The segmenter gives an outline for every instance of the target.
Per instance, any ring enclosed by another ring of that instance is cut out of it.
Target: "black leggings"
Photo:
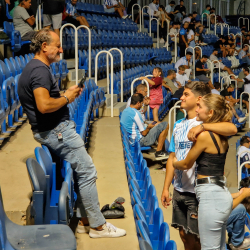
[[[166,21],[164,21],[163,25],[163,29],[160,23],[159,28],[159,34],[160,38],[163,38],[166,42],[167,38],[167,25]]]

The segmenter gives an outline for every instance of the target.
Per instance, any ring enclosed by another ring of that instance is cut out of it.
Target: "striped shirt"
[[[243,162],[250,161],[250,149],[244,146],[240,146],[238,150],[238,151],[237,155],[240,156],[241,156],[240,163],[241,165]],[[243,153],[244,152],[246,153]]]
[[[188,133],[190,129],[201,124],[201,122],[196,120],[196,117],[192,119],[188,119],[184,118],[180,120],[179,120],[175,123],[169,149],[170,152],[174,152],[178,161],[182,160],[186,158],[193,144],[193,142],[189,141],[187,137]],[[184,171],[175,169],[174,183],[174,187],[177,191],[194,193],[194,187],[196,175],[196,161],[193,166],[189,169]]]
[[[239,57],[239,59],[241,59],[245,56],[246,56],[247,53],[243,50],[241,50],[238,55]]]
[[[76,10],[75,5],[74,7],[71,3],[67,3],[66,8],[66,13],[72,16],[75,16],[76,12]]]
[[[141,132],[145,130],[144,123],[141,115],[139,111],[134,108],[128,107],[122,113],[121,120],[121,124],[123,125],[129,136],[130,142],[132,143],[137,140],[139,142],[142,137]]]
[[[115,0],[104,0],[104,1],[103,5],[105,9],[106,7],[107,6],[113,6],[118,4],[119,3]]]

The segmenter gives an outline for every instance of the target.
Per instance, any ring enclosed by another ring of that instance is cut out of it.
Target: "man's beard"
[[[48,55],[49,60],[53,62],[59,62],[60,61],[60,57],[57,53],[56,55]]]

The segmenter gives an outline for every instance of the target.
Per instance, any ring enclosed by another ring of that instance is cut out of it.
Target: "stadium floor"
[[[125,204],[126,216],[124,219],[110,220],[110,222],[117,226],[127,230],[127,236],[122,238],[114,239],[91,239],[86,235],[76,234],[78,246],[79,250],[90,249],[97,249],[101,248],[108,249],[117,249],[121,250],[126,249],[139,249],[131,205],[126,176],[119,125],[119,117],[110,118],[106,116],[97,120],[93,123],[91,137],[89,143],[89,152],[96,166],[98,173],[97,185],[101,207],[106,204],[111,202],[119,196],[123,196],[126,200]],[[28,205],[31,192],[31,188],[25,164],[27,158],[31,157],[35,158],[34,150],[39,144],[34,140],[29,125],[27,121],[12,137],[0,148],[0,185],[1,185],[5,209],[12,220],[17,223],[22,224],[23,220],[20,218],[24,215]],[[238,139],[250,129],[245,128],[244,131],[229,139],[229,143],[230,147],[226,163],[225,175],[228,179],[228,186],[231,192],[237,191],[236,151],[235,144]],[[171,205],[167,210],[162,207],[160,200],[165,174],[162,170],[155,170],[162,166],[150,160],[150,155],[144,154],[147,159],[151,174],[153,184],[155,185],[160,207],[162,208],[165,221],[170,225],[171,221],[172,209]],[[176,241],[178,250],[185,250],[179,236],[178,231],[170,227],[170,235],[171,239]]]

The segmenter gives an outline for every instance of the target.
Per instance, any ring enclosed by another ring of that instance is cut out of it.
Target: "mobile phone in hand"
[[[84,88],[84,84],[86,80],[86,76],[83,76],[83,77],[80,82],[79,84],[78,82],[78,87],[80,88]]]
[[[158,122],[155,121],[151,123],[153,124],[151,125],[154,125]]]

